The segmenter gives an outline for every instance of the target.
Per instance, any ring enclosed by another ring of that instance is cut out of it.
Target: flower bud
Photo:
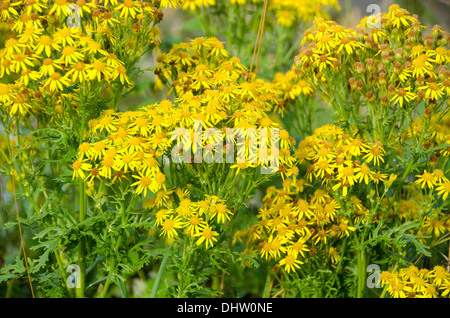
[[[356,89],[357,85],[356,84],[356,79],[354,78],[350,78],[349,81],[350,87],[352,90]]]
[[[438,38],[441,32],[441,26],[437,25],[434,25],[431,31],[431,36],[433,36],[433,38]]]
[[[360,62],[355,62],[354,65],[354,69],[357,74],[361,74],[364,73],[364,64]]]
[[[366,67],[369,72],[372,72],[374,69],[374,60],[372,58],[368,58],[370,59],[367,59],[366,63]]]
[[[375,99],[375,97],[373,93],[369,91],[369,92],[366,93],[366,98],[368,102],[373,102]]]
[[[395,51],[395,55],[394,57],[396,61],[401,61],[403,58],[403,48],[399,48]]]

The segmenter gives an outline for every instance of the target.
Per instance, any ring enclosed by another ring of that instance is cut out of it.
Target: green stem
[[[270,298],[271,291],[272,285],[272,274],[270,270],[269,270],[267,274],[266,279],[262,296],[262,298]]]
[[[78,260],[78,265],[80,269],[77,285],[76,292],[76,298],[83,298],[84,296],[85,279],[86,265],[86,260],[85,256],[86,252],[85,239],[81,238],[78,248],[77,254]],[[80,178],[79,190],[80,188],[79,194],[80,210],[79,215],[79,219],[80,223],[84,221],[86,217],[87,204],[85,188],[85,184]]]
[[[159,269],[153,286],[151,291],[150,298],[156,298],[156,295],[161,281],[168,258],[170,254],[170,250],[174,244],[173,242],[168,248],[165,254],[164,255],[162,262]]]
[[[111,279],[114,277],[114,273],[116,265],[116,259],[117,258],[113,257],[111,262],[107,281],[106,279],[105,285],[102,292],[100,297],[103,298],[106,296],[108,290],[111,283]],[[126,224],[127,220],[127,209],[125,208],[125,204],[122,202],[120,205],[121,224],[123,228]],[[116,243],[113,248],[114,252],[118,251],[122,243],[123,237],[123,233],[121,233],[118,237]],[[131,208],[134,204],[134,196],[129,206]]]
[[[358,273],[358,281],[357,298],[362,298],[364,295],[364,289],[366,278],[366,264],[365,266],[366,260],[365,253],[361,248],[357,253]]]

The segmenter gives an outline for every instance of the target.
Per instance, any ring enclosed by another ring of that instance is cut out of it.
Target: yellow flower
[[[19,113],[21,116],[25,116],[31,108],[32,106],[26,102],[22,96],[18,95],[6,106],[9,108],[9,112],[10,116],[13,116]]]
[[[428,170],[424,170],[423,174],[419,175],[416,175],[416,178],[419,178],[414,182],[417,184],[421,185],[422,190],[426,185],[429,189],[433,189],[436,184],[435,178],[433,174],[428,172],[426,171]]]
[[[216,236],[220,235],[219,234],[219,233],[213,230],[210,226],[206,225],[198,232],[198,233],[193,236],[198,237],[199,237],[197,241],[196,240],[196,245],[200,245],[205,242],[205,247],[207,248],[212,247],[217,240]]]
[[[329,66],[333,66],[333,61],[335,61],[337,59],[333,57],[332,58],[331,53],[327,54],[324,54],[320,55],[318,59],[314,62],[314,65],[318,66],[319,70],[320,71]]]
[[[228,220],[230,220],[230,215],[233,213],[227,208],[226,204],[222,203],[218,203],[218,204],[210,206],[211,218],[216,218],[217,223],[224,223]]]
[[[437,237],[444,233],[446,230],[445,226],[444,226],[442,221],[437,217],[439,216],[435,216],[431,217],[427,217],[424,219],[423,226],[424,229],[427,234],[432,234],[436,236]]]
[[[306,240],[306,239],[302,237],[299,237],[297,241],[293,242],[289,247],[288,245],[288,253],[293,255],[296,256],[299,254],[301,254],[304,258],[305,256],[304,252],[307,252],[311,250],[307,247]]]
[[[337,249],[333,247],[330,247],[328,253],[330,257],[331,261],[334,264],[338,262],[336,261],[338,261],[340,257],[339,253]]]
[[[282,266],[284,265],[284,270],[288,273],[290,273],[291,269],[294,273],[296,268],[300,268],[300,264],[302,264],[304,263],[299,260],[298,260],[296,255],[294,254],[287,254],[284,258],[279,261],[279,265]]]
[[[280,25],[288,28],[292,26],[294,22],[296,17],[293,11],[291,10],[278,10],[275,15],[277,19],[278,24],[280,24]]]
[[[393,101],[398,104],[402,107],[404,102],[408,103],[416,98],[416,94],[412,92],[410,92],[408,91],[412,88],[410,87],[407,87],[403,88],[399,88],[396,92],[396,93],[391,99],[391,101]]]
[[[134,175],[132,176],[138,180],[134,183],[130,185],[133,186],[137,186],[136,189],[136,194],[140,195],[143,191],[144,193],[144,197],[146,196],[147,192],[147,191],[152,185],[153,179],[148,175],[144,175],[140,172],[138,170],[139,175]]]
[[[442,199],[445,201],[450,193],[450,181],[446,181],[446,182],[438,184],[436,190],[441,197],[442,195]]]
[[[84,162],[87,160],[85,159],[78,159],[72,164],[73,172],[72,179],[78,178],[79,177],[84,180],[86,176],[84,172],[92,169],[92,165],[91,164]]]
[[[424,90],[425,92],[425,96],[426,98],[430,98],[436,100],[444,95],[444,88],[442,83],[437,83],[433,81],[428,81],[427,84],[418,88],[420,90]]]
[[[388,286],[387,290],[391,296],[391,297],[396,298],[406,298],[407,294],[408,293],[412,291],[411,287],[404,284],[399,280],[393,280]]]
[[[342,220],[339,225],[340,235],[340,236],[344,236],[344,234],[348,237],[350,234],[349,230],[350,231],[356,231],[356,228],[352,226],[349,226],[348,223],[350,221],[346,220]]]
[[[67,65],[71,65],[84,59],[84,55],[79,52],[77,52],[77,49],[73,46],[68,45],[63,48],[61,57],[58,61],[66,64]]]
[[[124,0],[120,5],[115,8],[116,11],[120,11],[120,17],[125,19],[129,17],[135,18],[137,14],[142,13],[142,9],[137,1],[128,0]]]
[[[55,72],[51,73],[48,79],[44,82],[44,86],[48,86],[50,90],[50,91],[54,92],[55,91],[60,91],[64,90],[65,87],[70,86],[70,81],[67,77],[63,76],[58,72]]]
[[[34,63],[36,59],[34,54],[30,55],[25,54],[25,53],[20,52],[13,55],[11,60],[12,64],[12,68],[14,72],[19,73],[23,70],[27,70],[28,68],[29,67],[33,68],[34,67]]]
[[[380,146],[378,145],[374,145],[363,158],[364,159],[369,163],[373,161],[374,164],[378,166],[380,163],[381,162],[379,161],[384,162],[383,155],[387,154],[386,153],[384,149]]]
[[[177,237],[178,235],[176,229],[182,228],[184,225],[182,221],[179,217],[175,217],[172,215],[168,218],[164,219],[164,221],[162,221],[162,233],[164,238],[166,236],[171,239]]]
[[[371,170],[370,169],[367,165],[363,163],[363,164],[358,167],[354,170],[356,174],[355,176],[356,180],[360,183],[364,181],[366,185],[367,183],[368,185],[370,178],[371,174]]]
[[[103,62],[105,58],[101,58],[99,59],[95,59],[89,67],[89,71],[88,69],[87,74],[89,76],[90,80],[96,80],[100,82],[102,79],[102,77],[108,80],[109,80],[111,74],[110,72],[110,68],[107,64]]]
[[[79,62],[72,65],[71,69],[67,71],[66,76],[71,78],[74,83],[82,83],[89,79],[86,66],[83,62]]]
[[[34,50],[36,55],[40,55],[45,52],[48,58],[52,55],[52,51],[60,51],[60,47],[59,44],[55,43],[50,35],[41,35],[39,38],[38,43],[34,45]]]
[[[80,30],[74,27],[72,28],[68,28],[65,24],[64,27],[57,30],[53,35],[53,39],[55,44],[60,44],[64,46],[69,45],[73,46],[76,45],[76,41],[80,38],[78,34],[77,34]]]
[[[200,233],[200,232],[207,224],[202,218],[197,216],[198,215],[193,215],[185,222],[186,232],[188,234],[194,236],[194,237]]]
[[[430,76],[435,77],[435,75],[433,71],[433,66],[430,62],[430,61],[434,61],[426,54],[421,54],[413,60],[409,69],[411,72],[412,70],[412,75],[416,78],[420,76],[425,77]]]
[[[48,13],[48,15],[56,14],[56,16],[68,16],[70,13],[68,9],[70,3],[68,1],[64,0],[56,0]]]

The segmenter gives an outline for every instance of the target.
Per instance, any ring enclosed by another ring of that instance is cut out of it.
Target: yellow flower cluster
[[[305,187],[311,186],[303,179],[286,179],[283,183],[283,187],[278,189],[273,186],[269,187],[263,199],[263,205],[257,213],[258,222],[250,228],[248,244],[250,248],[255,248],[262,258],[276,260],[279,266],[284,268],[287,272],[294,271],[307,261],[309,256],[317,253],[316,245],[327,246],[327,258],[334,264],[340,259],[339,249],[342,237],[348,237],[352,231],[357,230],[351,224],[359,219],[364,213],[362,204],[356,197],[352,197],[350,201],[353,206],[353,211],[359,211],[352,215],[352,220],[348,219],[344,214],[340,204],[329,192],[319,188],[315,190],[313,195],[309,197],[304,193]]]
[[[375,221],[377,217],[369,216],[369,211],[357,195],[349,195],[354,187],[358,188],[358,183],[367,186],[386,181],[391,183],[396,179],[395,175],[388,176],[376,169],[384,162],[385,151],[380,143],[370,143],[358,138],[353,138],[343,132],[339,126],[329,124],[316,129],[313,135],[307,137],[300,142],[294,154],[300,167],[291,177],[284,179],[282,188],[269,187],[263,201],[263,205],[258,214],[258,221],[248,233],[250,245],[257,245],[256,250],[263,258],[276,260],[289,272],[299,267],[303,262],[302,257],[306,259],[305,252],[316,253],[315,245],[322,243],[327,246],[327,256],[334,264],[339,258],[339,246],[341,237],[349,236],[351,231],[356,231],[356,225]],[[305,189],[314,185],[313,195],[307,195]],[[341,196],[350,196],[349,200],[342,206]],[[301,168],[304,179],[299,178]]]
[[[420,174],[417,174],[415,183],[419,185],[423,189],[436,190],[437,194],[442,197],[443,200],[446,200],[450,192],[450,181],[446,175],[445,164],[441,166],[438,166],[438,159],[441,157],[447,160],[450,155],[450,114],[448,113],[443,117],[438,114],[428,116],[425,111],[424,116],[418,118],[412,122],[410,131],[408,129],[402,138],[405,140],[410,140],[414,138],[419,138],[427,131],[431,131],[426,134],[426,140],[423,148],[426,150],[435,149],[433,154],[427,164],[428,168],[423,170]],[[431,129],[426,129],[427,125],[431,127]]]
[[[415,182],[417,185],[418,183],[423,190],[425,188],[433,190],[436,186],[436,190],[443,200],[446,200],[450,192],[450,183],[449,179],[445,176],[443,171],[440,169],[435,169],[432,171],[428,171],[425,169],[422,174],[416,175],[417,178]]]
[[[277,112],[282,114],[286,108],[288,103],[293,101],[300,95],[304,96],[314,94],[313,90],[306,80],[301,78],[298,70],[294,67],[284,73],[278,72],[270,83],[259,78],[253,78],[249,71],[237,57],[230,57],[223,43],[216,38],[209,38],[200,37],[192,39],[189,43],[175,44],[169,52],[160,54],[157,58],[158,63],[155,72],[160,82],[167,85],[174,94],[179,97],[208,93],[214,90],[220,103],[242,103],[255,105],[267,112]]]
[[[281,96],[284,103],[280,103],[274,107],[274,111],[279,113],[283,115],[286,108],[289,107],[289,104],[296,100],[300,96],[314,96],[314,90],[308,82],[300,76],[300,70],[295,67],[291,67],[293,68],[284,73],[280,72],[276,73],[272,81],[276,88],[281,92]]]
[[[27,1],[8,1],[1,1],[0,14],[0,23],[7,23],[9,36],[0,52],[0,78],[4,84],[0,84],[0,108],[8,111],[11,116],[24,116],[30,112],[45,112],[50,113],[54,110],[46,105],[55,105],[57,113],[61,113],[65,107],[72,107],[76,110],[81,97],[81,85],[87,92],[92,85],[115,85],[122,86],[130,84],[129,75],[130,68],[137,58],[148,50],[158,48],[160,41],[159,30],[156,26],[162,19],[162,12],[150,2],[127,0],[120,3],[116,0],[98,2],[89,0],[80,0],[75,2],[63,0],[52,2],[39,0]]]
[[[388,179],[387,175],[376,168],[385,161],[384,160],[386,153],[382,144],[368,142],[357,136],[352,138],[349,134],[344,133],[343,129],[335,125],[329,124],[316,129],[313,135],[307,137],[299,143],[295,156],[300,164],[306,166],[306,170],[305,177],[308,182],[315,180],[320,181],[321,184],[330,186],[333,191],[342,190],[342,195],[346,196],[355,185],[362,184],[377,184]],[[388,178],[394,179],[395,175]]]
[[[184,234],[195,240],[196,245],[200,245],[204,244],[206,248],[212,247],[218,239],[220,227],[224,225],[229,221],[233,214],[227,206],[225,201],[214,195],[205,195],[204,199],[196,202],[191,200],[189,191],[179,188],[168,190],[159,190],[155,198],[148,200],[152,202],[146,204],[146,208],[155,208],[155,224],[160,229],[162,237],[166,238],[169,242],[178,238],[180,234]],[[175,206],[173,202],[175,199],[179,203]]]
[[[449,297],[450,289],[450,273],[442,266],[438,265],[429,270],[425,268],[421,269],[413,265],[406,268],[401,268],[400,270],[391,272],[387,271],[383,271],[380,275],[381,287],[385,288],[389,294],[390,297],[397,298],[428,298]]]
[[[218,39],[207,39],[199,38],[187,43],[177,45],[169,53],[159,57],[158,74],[168,83],[171,75],[177,79],[172,84],[173,93],[177,96],[174,101],[166,100],[132,111],[122,112],[104,111],[102,116],[89,122],[89,131],[87,135],[91,142],[84,142],[79,146],[78,159],[73,165],[74,175],[90,182],[96,178],[114,181],[130,174],[136,179],[132,186],[136,187],[136,193],[146,195],[148,190],[154,193],[165,187],[166,175],[160,168],[163,154],[172,159],[172,151],[181,152],[182,148],[174,150],[174,141],[183,146],[183,152],[186,148],[195,157],[189,163],[206,161],[207,155],[219,160],[229,156],[229,150],[245,151],[238,154],[231,153],[234,160],[230,166],[238,171],[249,168],[255,168],[272,164],[256,152],[249,151],[253,142],[247,133],[249,129],[267,128],[267,154],[272,153],[273,145],[271,139],[278,142],[278,169],[284,177],[292,175],[295,162],[291,149],[295,142],[292,137],[267,115],[266,111],[277,96],[270,93],[270,85],[262,81],[248,81],[243,78],[244,68],[236,58],[226,59],[227,53],[219,44]],[[277,140],[270,138],[273,128],[279,129],[279,136]],[[225,144],[230,147],[221,153],[217,147]],[[233,135],[227,134],[227,128],[233,129]],[[197,149],[201,150],[200,158],[196,158]],[[185,129],[181,134],[178,129]],[[195,51],[186,53],[196,47]]]
[[[423,31],[426,27],[422,25],[416,16],[396,5],[392,5],[387,13],[366,17],[361,22],[356,29],[345,28],[333,21],[327,21],[322,18],[315,19],[313,26],[305,31],[300,54],[296,58],[296,64],[305,74],[310,76],[312,86],[329,93],[329,87],[342,88],[347,82],[351,91],[365,98],[367,102],[385,106],[393,104],[402,107],[414,106],[421,102],[434,103],[438,99],[450,95],[450,72],[448,68],[450,57],[448,48],[450,35],[437,26],[433,27],[429,34],[423,36]],[[333,100],[333,94],[324,94],[325,99]]]
[[[402,140],[410,140],[414,138],[418,139],[426,132],[426,139],[424,145],[425,150],[436,148],[436,156],[431,161],[435,162],[439,156],[445,157],[446,158],[450,156],[450,112],[443,116],[439,114],[430,114],[430,109],[426,109],[422,117],[418,118],[411,123],[411,129],[408,129],[402,136]],[[449,147],[443,148],[441,147],[447,143]],[[431,129],[427,129],[428,125]]]
[[[223,43],[216,38],[210,38],[198,37],[187,43],[175,44],[169,52],[160,54],[157,58],[158,63],[155,72],[163,83],[170,86],[176,96],[183,101],[191,99],[193,95],[200,96],[212,93],[219,104],[229,104],[230,109],[242,104],[250,109],[269,112],[282,103],[282,93],[275,84],[251,77],[248,70],[237,57],[230,57]],[[237,122],[242,114],[237,113]]]

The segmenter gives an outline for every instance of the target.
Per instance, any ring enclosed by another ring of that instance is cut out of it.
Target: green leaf
[[[121,291],[123,299],[124,298],[128,298],[128,294],[126,286],[123,280],[121,279],[117,276],[115,276],[115,280]]]

